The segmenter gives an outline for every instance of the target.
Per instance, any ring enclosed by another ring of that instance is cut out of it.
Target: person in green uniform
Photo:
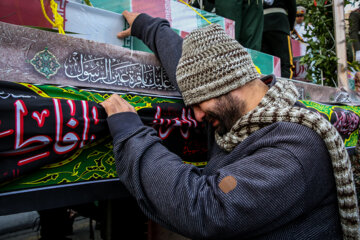
[[[216,14],[235,21],[235,39],[242,45],[247,48],[259,51],[261,50],[261,45],[263,26],[264,25],[263,12],[262,0],[250,0],[252,1],[244,0],[203,0],[203,6],[197,3],[194,4],[195,7],[203,8],[209,12],[215,12]]]
[[[353,60],[356,60],[356,55],[360,56],[360,8],[358,8],[350,13],[349,20],[349,33],[350,39],[352,39],[353,40],[351,46],[351,51],[353,58]]]
[[[294,64],[293,66],[292,52],[290,38],[290,33],[294,26],[295,19],[296,15],[296,0],[264,0],[263,6],[264,16],[264,26],[262,40],[262,46],[261,51],[268,54],[279,57],[281,60],[281,76],[287,78],[292,78],[293,74]]]

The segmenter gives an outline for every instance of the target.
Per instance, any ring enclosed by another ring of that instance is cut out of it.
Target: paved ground
[[[38,217],[39,216],[37,212],[33,211],[32,212],[28,212],[9,215],[4,216],[0,216],[0,237],[5,234],[15,232],[26,229],[32,228],[33,225]]]
[[[40,233],[38,227],[39,220],[39,216],[37,212],[25,212],[27,213],[22,213],[4,216],[0,216],[0,240],[36,240],[40,239]],[[90,240],[90,227],[89,218],[80,216],[76,217],[73,226],[73,234],[67,237],[73,240]],[[156,240],[190,240],[179,235],[164,229],[158,225],[152,223],[152,236],[147,239]],[[94,240],[101,240],[100,231],[95,229],[95,220],[92,225],[94,230]]]
[[[23,228],[15,230],[16,231],[0,234],[0,240],[36,240],[40,239],[40,233],[36,229],[32,229],[32,226],[28,227],[28,224],[24,224]],[[89,219],[82,217],[76,217],[73,226],[73,235],[67,236],[73,240],[89,240],[90,236]],[[99,231],[94,229],[95,240],[101,240],[100,233]],[[1,225],[1,222],[4,223],[4,216],[0,217],[0,218],[0,230],[4,231],[4,225]],[[8,224],[12,221],[16,221],[16,217],[9,215]],[[30,215],[34,215],[32,213],[28,213],[20,215],[25,217],[30,214]],[[95,225],[95,221],[93,221],[93,229]]]

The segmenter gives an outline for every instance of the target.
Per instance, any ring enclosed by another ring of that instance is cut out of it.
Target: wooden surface
[[[333,9],[335,33],[336,49],[336,54],[338,58],[337,74],[338,76],[338,87],[342,87],[346,90],[349,90],[349,86],[348,83],[346,69],[347,71],[347,66],[346,45],[345,24],[344,5],[344,1],[342,0],[334,0],[333,3]]]

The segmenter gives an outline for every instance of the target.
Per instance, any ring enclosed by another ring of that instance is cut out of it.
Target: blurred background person
[[[264,27],[262,39],[262,46],[261,51],[268,54],[279,57],[281,60],[281,76],[285,78],[292,78],[294,66],[292,53],[290,37],[290,33],[294,26],[296,13],[296,0],[264,0],[263,6],[264,10]]]
[[[358,8],[356,9],[350,13],[349,20],[349,34],[351,40],[352,38],[352,54],[354,58],[354,60],[356,60],[360,62],[360,8]]]
[[[262,36],[264,21],[262,0],[250,0],[252,1],[244,0],[205,0],[201,1],[195,0],[192,4],[196,7],[203,9],[209,12],[213,12],[221,16],[235,21],[235,39],[242,45],[247,48],[253,49],[259,51],[261,50],[261,46]]]
[[[294,28],[292,31],[293,36],[295,36],[295,39],[299,40],[303,42],[304,42],[304,34],[306,33],[305,28],[305,26],[304,17],[306,13],[306,9],[302,6],[299,6],[297,7],[296,16]]]

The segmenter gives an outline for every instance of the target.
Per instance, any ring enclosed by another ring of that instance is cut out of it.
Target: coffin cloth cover
[[[64,183],[116,177],[111,138],[105,120],[105,114],[102,108],[97,103],[109,97],[110,93],[94,91],[87,91],[72,87],[59,87],[51,85],[35,85],[26,83],[14,83],[0,81],[0,180],[1,192],[25,188]],[[134,105],[144,123],[155,128],[165,144],[168,148],[182,157],[184,162],[200,166],[206,166],[207,138],[204,127],[195,121],[190,109],[185,108],[181,100],[125,94],[121,96]],[[307,108],[320,114],[334,125],[339,132],[351,157],[357,192],[360,193],[360,167],[358,146],[360,115],[360,107],[327,105],[309,101],[299,101]],[[76,143],[66,142],[65,135],[70,132],[76,133],[79,139]],[[62,128],[55,128],[56,116],[61,116],[62,113]],[[59,140],[63,139],[64,143],[57,143],[57,148],[66,152],[55,152],[57,130]],[[71,116],[71,106],[73,102],[76,109],[75,115]],[[28,150],[16,154],[15,147]],[[88,120],[83,119],[84,109],[88,112]],[[4,181],[20,176],[21,177],[10,183]],[[89,125],[89,131],[84,132],[86,120]],[[22,137],[15,141],[16,130],[20,131],[17,136]],[[52,140],[48,145],[45,140]],[[61,112],[57,111],[61,105]],[[78,124],[75,128],[75,119]],[[19,122],[15,121],[17,115]],[[80,149],[82,143],[84,147]]]
[[[67,159],[75,159],[80,149],[87,147],[93,150],[104,144],[104,139],[110,139],[106,119],[106,114],[104,110],[98,103],[109,97],[112,94],[86,91],[70,87],[58,87],[50,85],[36,85],[25,83],[0,82],[0,172],[0,182],[31,172],[49,163],[61,162]],[[202,166],[206,153],[206,140],[204,132],[198,123],[194,119],[192,111],[184,106],[180,100],[125,94],[121,96],[133,105],[146,125],[153,126],[157,131],[167,147],[181,156],[187,162]],[[99,175],[91,175],[89,170],[106,170],[98,167],[103,163],[97,162],[94,168],[86,168],[87,176],[71,173],[74,177],[57,178],[65,182],[88,180],[94,178],[100,178],[115,177],[115,175],[95,172]],[[111,153],[102,161],[114,161]]]

